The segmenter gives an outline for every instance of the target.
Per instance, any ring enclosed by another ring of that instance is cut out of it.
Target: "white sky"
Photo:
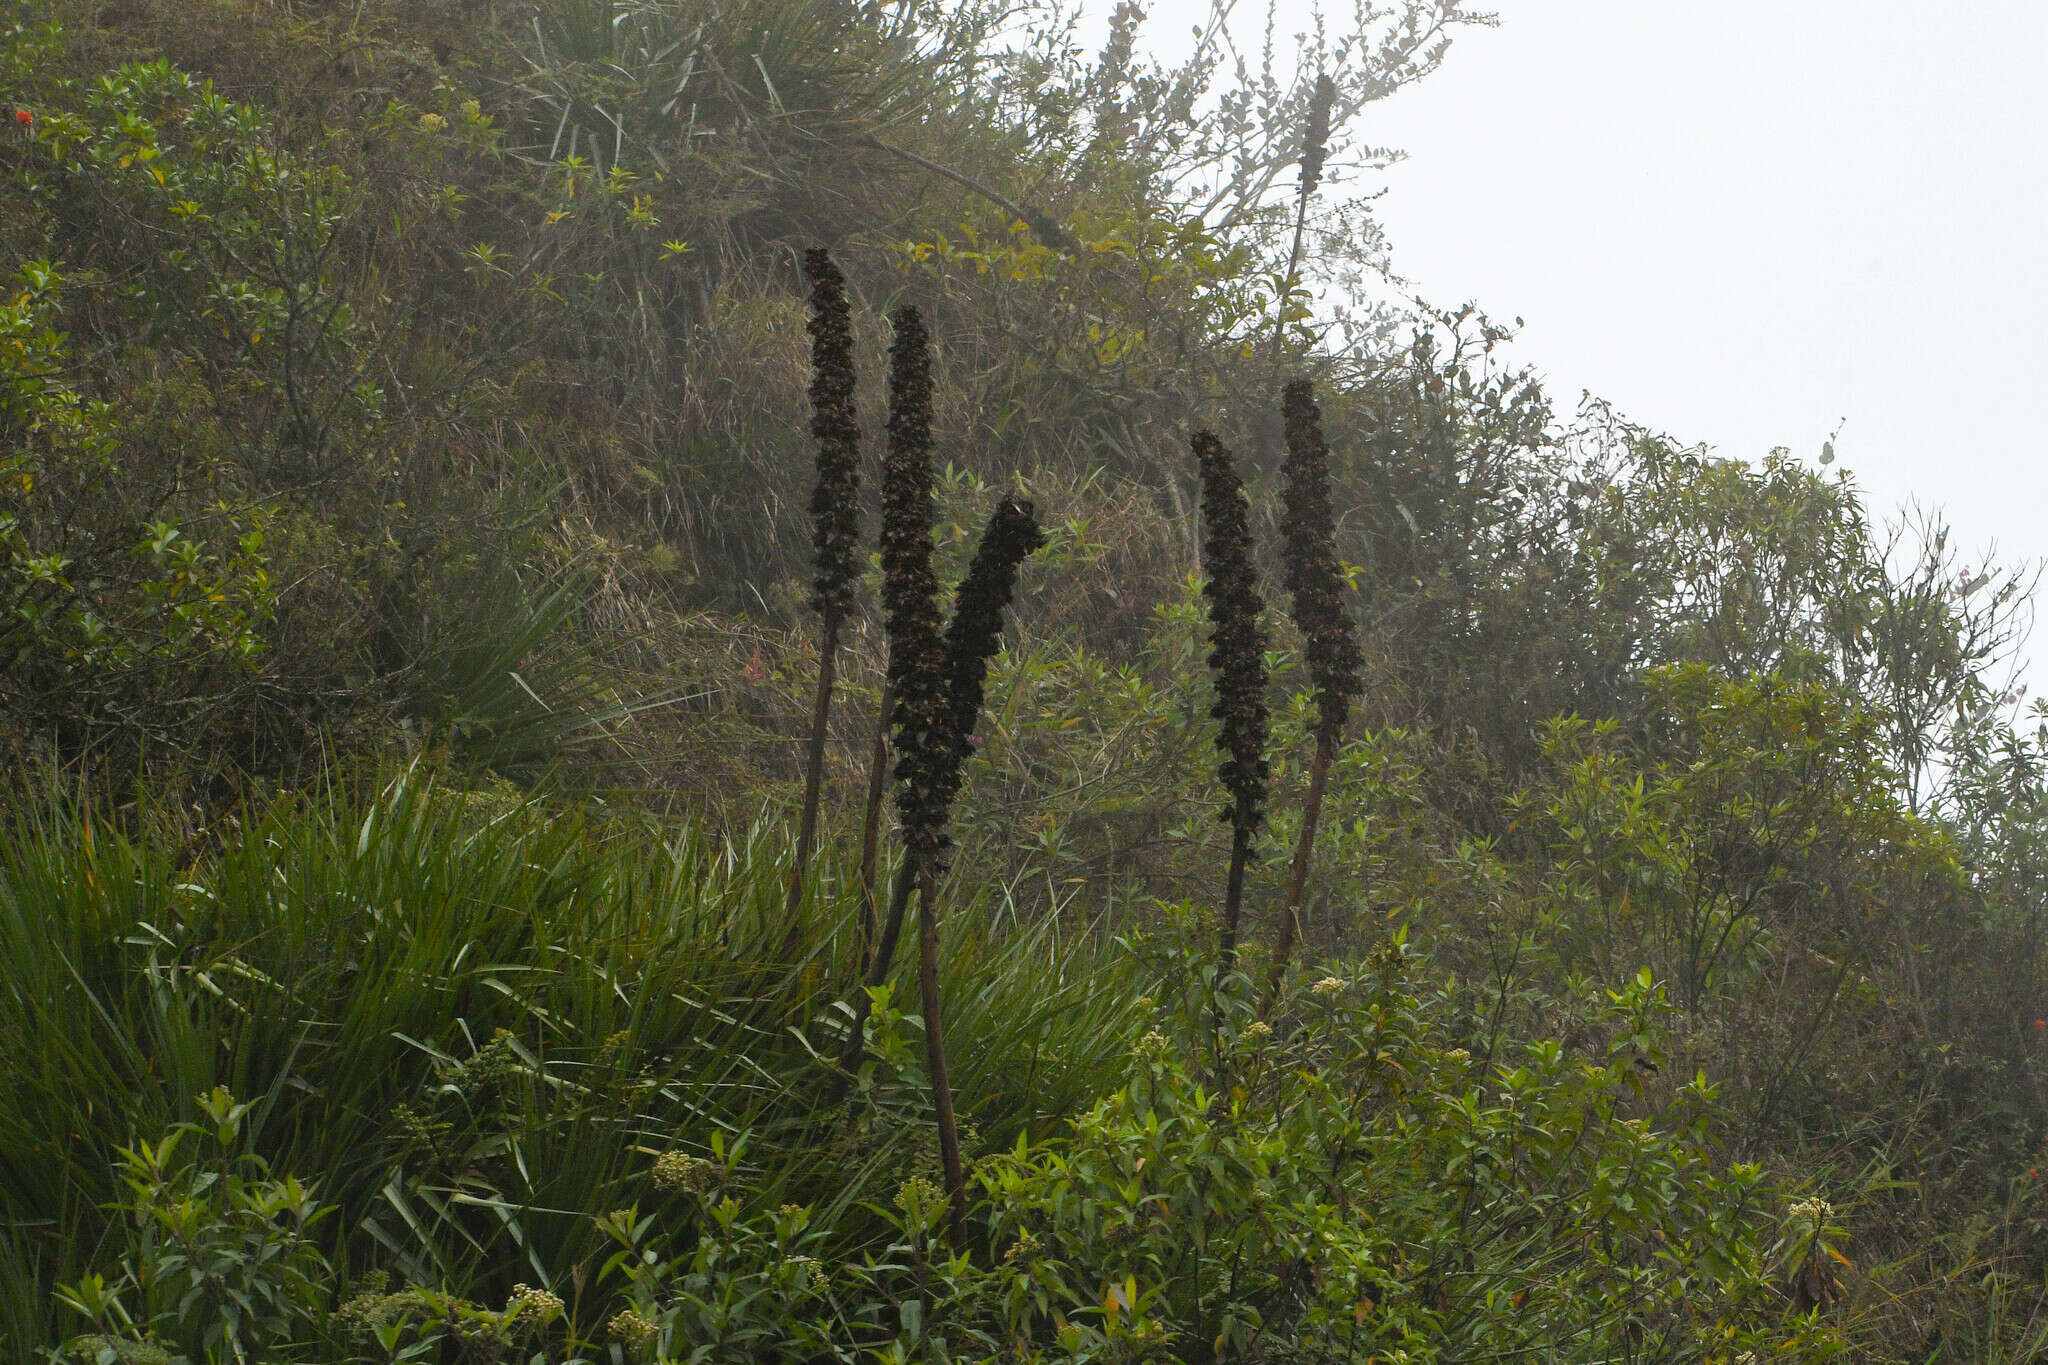
[[[1562,410],[1589,388],[1640,422],[1743,459],[1783,444],[1810,459],[1844,416],[1837,452],[1879,515],[1909,500],[1944,509],[1966,551],[1995,547],[2006,562],[2048,556],[2048,83],[2048,2],[1989,0],[1958,8],[1888,0],[1497,0],[1500,28],[1462,31],[1442,72],[1364,114],[1362,139],[1407,150],[1379,206],[1398,270],[1437,305],[1475,301],[1496,319],[1524,318],[1518,355],[1544,373]],[[1201,0],[1155,0],[1147,30],[1170,50],[1207,5]],[[1308,0],[1281,0],[1279,33],[1304,26]],[[1350,3],[1325,5],[1334,25]],[[2042,657],[2047,631],[2027,651]]]

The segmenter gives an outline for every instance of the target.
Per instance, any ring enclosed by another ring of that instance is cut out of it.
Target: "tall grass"
[[[196,860],[156,839],[126,837],[88,806],[54,797],[15,812],[0,835],[0,1206],[0,1355],[18,1360],[53,1336],[50,1286],[105,1261],[114,1149],[198,1116],[196,1099],[217,1084],[252,1102],[253,1145],[275,1168],[318,1181],[320,1199],[340,1205],[329,1252],[352,1272],[377,1266],[487,1299],[524,1280],[574,1297],[573,1269],[599,1255],[591,1216],[641,1200],[653,1156],[746,1138],[746,1201],[816,1203],[853,1244],[874,1233],[862,1201],[883,1201],[923,1142],[890,1141],[897,1126],[928,1123],[928,1096],[914,1061],[863,1091],[865,1108],[837,1126],[815,1121],[822,1064],[813,1038],[841,1023],[826,987],[854,977],[857,885],[850,875],[820,880],[845,891],[819,908],[793,958],[781,957],[789,841],[779,827],[734,838],[447,793],[416,769],[371,794],[295,798],[212,830]],[[1039,1132],[1103,1091],[1129,1047],[1135,967],[1054,931],[998,931],[977,887],[951,888],[957,912],[941,966],[951,1010],[948,1045],[962,1117],[990,1147]]]

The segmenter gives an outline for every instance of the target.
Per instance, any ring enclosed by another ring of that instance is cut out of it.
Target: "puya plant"
[[[1291,597],[1291,612],[1301,633],[1316,700],[1315,750],[1262,1009],[1269,1011],[1278,995],[1300,925],[1300,911],[1309,875],[1321,805],[1329,770],[1352,706],[1362,691],[1362,657],[1355,625],[1344,608],[1344,577],[1336,556],[1327,449],[1311,382],[1299,379],[1285,386],[1282,401],[1286,445],[1283,503],[1284,580]]]
[[[1245,872],[1263,816],[1270,771],[1265,755],[1268,721],[1265,632],[1260,619],[1264,609],[1252,561],[1248,505],[1232,454],[1213,433],[1203,429],[1192,438],[1202,486],[1204,596],[1212,628],[1210,662],[1216,695],[1209,714],[1217,720],[1218,780],[1229,795],[1222,814],[1233,834],[1219,951],[1220,974],[1227,976],[1235,964]]]
[[[812,343],[811,430],[816,442],[816,481],[810,504],[813,521],[814,569],[812,604],[820,616],[819,668],[806,757],[805,787],[786,910],[788,943],[793,946],[800,934],[799,920],[809,861],[815,838],[840,636],[860,574],[857,560],[860,438],[854,395],[851,319],[842,275],[825,249],[807,251],[804,264],[811,283],[809,331]]]
[[[1328,457],[1312,385],[1306,380],[1289,383],[1282,395],[1287,454],[1284,464],[1284,578],[1316,695],[1316,747],[1261,1011],[1269,1011],[1277,998],[1296,939],[1328,773],[1353,703],[1361,691],[1362,659],[1355,628],[1343,604],[1344,578],[1335,554]],[[1226,974],[1235,963],[1246,869],[1263,815],[1268,786],[1265,645],[1246,500],[1231,453],[1206,429],[1192,438],[1202,483],[1204,594],[1212,627],[1210,661],[1216,696],[1210,714],[1218,721],[1219,781],[1229,795],[1223,816],[1232,826],[1232,848],[1220,942],[1220,966]]]
[[[950,1237],[959,1244],[967,1211],[965,1174],[947,1075],[938,984],[937,879],[948,843],[947,828],[983,699],[986,675],[1023,559],[1044,542],[1029,502],[1006,499],[992,515],[958,591],[952,622],[941,632],[936,576],[932,566],[934,491],[930,432],[932,383],[928,332],[915,307],[897,310],[889,376],[888,455],[884,467],[881,545],[895,793],[904,851],[886,915],[879,924],[842,1057],[837,1085],[840,1095],[861,1066],[872,993],[886,982],[909,903],[919,902],[919,975],[928,1071],[948,1191]]]

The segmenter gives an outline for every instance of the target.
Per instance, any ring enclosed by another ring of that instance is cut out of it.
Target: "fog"
[[[1675,5],[1626,0],[1506,0],[1497,29],[1460,31],[1444,70],[1366,112],[1358,134],[1410,154],[1387,173],[1380,210],[1400,273],[1437,305],[1473,301],[1498,318],[1524,318],[1519,358],[1540,368],[1563,406],[1589,388],[1637,420],[1728,455],[1753,459],[1780,445],[1815,460],[1828,436],[1880,515],[1910,501],[1944,510],[1962,546],[2010,561],[2048,554],[2048,319],[2042,224],[2048,217],[2048,165],[2037,142],[2048,108],[2038,61],[2048,49],[2048,6],[2003,2],[1969,7],[1969,25],[1931,23],[1929,6],[1826,0]],[[1168,0],[1149,9],[1153,42],[1171,53],[1204,5]],[[1310,6],[1282,0],[1279,35],[1306,27]],[[1254,35],[1265,11],[1244,10],[1242,31]]]

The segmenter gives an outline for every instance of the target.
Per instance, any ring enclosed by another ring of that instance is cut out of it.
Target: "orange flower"
[[[30,125],[33,121],[33,116],[31,112],[25,109],[18,109],[14,115],[15,122],[20,125]]]

